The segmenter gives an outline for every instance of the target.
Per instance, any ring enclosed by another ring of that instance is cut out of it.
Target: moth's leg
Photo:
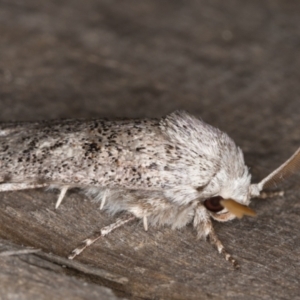
[[[56,203],[55,208],[57,209],[61,203],[69,187],[70,186],[64,186],[60,189],[60,193]]]
[[[143,218],[143,222],[144,230],[147,231],[148,231],[148,220],[146,214]]]
[[[86,248],[94,243],[99,239],[107,235],[114,230],[122,226],[127,223],[136,219],[136,217],[131,215],[126,215],[126,216],[119,218],[116,222],[104,227],[98,232],[94,233],[91,237],[86,239],[82,242],[80,246],[73,250],[69,256],[68,255],[68,259],[73,259],[78,255],[83,252]]]
[[[102,197],[100,206],[100,210],[102,210],[105,204],[107,196],[109,192],[109,191],[107,188],[104,192]]]
[[[193,225],[197,232],[197,238],[207,238],[212,229],[212,225],[210,217],[205,207],[201,204],[199,204],[195,210],[194,220],[193,221]]]
[[[33,189],[47,187],[50,185],[47,183],[3,183],[1,184],[0,182],[0,192],[9,191],[14,191],[30,189]],[[69,187],[70,186],[63,186],[60,191],[60,194],[56,203],[55,208],[58,208],[62,201]]]
[[[205,207],[201,204],[196,208],[195,212],[194,221],[193,223],[194,227],[197,231],[197,237],[200,238],[208,238],[211,244],[216,247],[219,253],[224,255],[225,259],[230,262],[231,262],[234,267],[238,270],[239,266],[237,262],[225,249],[222,243],[217,236],[215,232],[212,224],[211,219]]]
[[[276,197],[280,197],[284,196],[284,191],[276,191],[274,192],[271,191],[267,192],[261,192],[259,196],[255,198],[264,199]]]
[[[33,189],[45,187],[49,186],[49,184],[45,183],[3,183],[1,184],[0,182],[0,192],[9,191],[15,191],[29,189]]]
[[[237,261],[225,250],[224,246],[217,236],[213,228],[212,229],[208,236],[210,243],[216,247],[219,253],[224,255],[225,259],[231,263],[235,269],[239,269],[240,266],[239,265]]]

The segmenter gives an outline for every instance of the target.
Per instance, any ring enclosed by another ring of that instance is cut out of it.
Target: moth
[[[95,237],[86,239],[80,247],[74,250],[68,258],[73,258],[102,236],[130,221],[141,219],[146,230],[151,226],[170,225],[174,230],[192,223],[199,238],[207,238],[227,260],[237,267],[237,262],[226,250],[214,231],[212,219],[223,222],[245,215],[255,215],[254,211],[248,207],[252,197],[258,197],[264,189],[280,183],[283,179],[300,169],[300,148],[286,162],[257,184],[251,182],[251,176],[244,160],[242,151],[227,134],[182,111],[177,111],[159,119],[122,120],[116,121],[96,120],[60,120],[19,123],[4,123],[0,125],[0,192],[47,187],[58,188],[60,192],[56,205],[58,207],[69,189],[80,188],[90,197],[94,198],[100,202],[100,208],[114,215],[123,211],[123,216],[114,223],[101,229]]]

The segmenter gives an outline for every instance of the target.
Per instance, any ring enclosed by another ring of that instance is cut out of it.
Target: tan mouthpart
[[[227,209],[230,213],[234,214],[236,217],[240,219],[241,218],[245,215],[251,216],[253,217],[257,214],[252,209],[247,206],[241,204],[231,199],[227,199],[225,200],[221,200],[220,203],[223,207]]]

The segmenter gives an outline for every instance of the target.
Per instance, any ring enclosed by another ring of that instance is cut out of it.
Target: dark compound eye
[[[224,208],[220,203],[221,199],[222,200],[224,199],[220,196],[216,196],[208,199],[204,201],[204,206],[210,211],[214,212],[218,212],[224,209]]]

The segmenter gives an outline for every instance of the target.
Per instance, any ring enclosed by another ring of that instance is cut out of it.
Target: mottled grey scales
[[[181,113],[176,113],[162,120],[150,119],[130,121],[78,120],[71,120],[27,123],[19,124],[15,127],[11,124],[2,124],[0,128],[0,180],[2,181],[9,176],[12,182],[36,182],[41,179],[50,184],[64,184],[81,187],[94,186],[117,187],[152,190],[173,188],[179,185],[198,187],[206,185],[217,171],[221,164],[221,156],[216,154],[223,142],[235,146],[227,136],[198,120]],[[210,134],[209,140],[198,130],[199,126],[206,126]]]
[[[0,191],[9,191],[41,187],[55,187],[61,190],[56,207],[60,204],[68,189],[78,187],[83,189],[86,194],[101,202],[101,207],[113,214],[123,211],[131,214],[128,220],[117,221],[111,228],[117,228],[120,224],[124,224],[134,216],[143,220],[144,228],[148,230],[148,223],[152,225],[169,225],[173,228],[179,228],[192,222],[199,237],[209,237],[220,253],[224,254],[225,258],[236,265],[235,261],[226,251],[214,232],[210,218],[220,221],[228,221],[240,215],[249,213],[250,209],[245,209],[250,203],[251,198],[259,195],[265,184],[275,178],[277,183],[283,174],[297,172],[300,158],[298,149],[294,156],[258,184],[251,184],[251,177],[245,164],[242,152],[228,135],[185,112],[178,111],[159,119],[124,120],[114,121],[96,119],[88,121],[84,120],[61,120],[20,123],[4,123],[0,125]],[[235,207],[223,205],[224,201],[231,201]],[[77,249],[72,258],[82,251]]]

